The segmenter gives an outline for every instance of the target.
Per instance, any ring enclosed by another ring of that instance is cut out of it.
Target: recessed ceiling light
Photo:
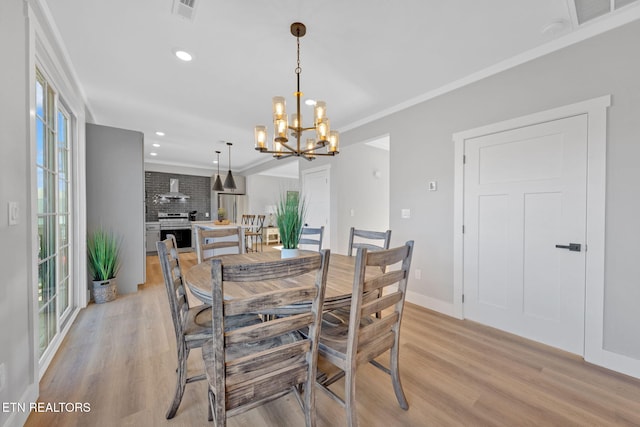
[[[160,131],[156,131],[155,134],[159,136],[164,136],[165,134],[164,132]]]
[[[153,143],[152,146],[157,148],[160,147],[160,144],[156,143]]]
[[[193,58],[191,54],[185,51],[181,50],[177,50],[174,52],[176,57],[183,61],[188,62],[192,60]]]
[[[316,105],[316,101],[312,99],[307,99],[305,102],[306,105],[310,106],[314,106]]]
[[[152,156],[156,156],[159,154],[155,152],[151,152],[150,155]]]

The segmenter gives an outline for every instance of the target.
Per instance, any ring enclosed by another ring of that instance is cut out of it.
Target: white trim
[[[610,352],[603,348],[604,298],[605,225],[606,167],[606,147],[607,109],[611,104],[611,95],[597,98],[457,133],[453,135],[455,157],[454,204],[454,275],[453,304],[455,317],[464,318],[462,301],[463,285],[463,243],[462,234],[464,203],[464,171],[462,163],[465,140],[489,134],[583,114],[588,114],[587,205],[587,221],[586,240],[588,247],[586,254],[585,344],[584,357],[586,361],[640,378],[640,361]]]
[[[364,125],[419,104],[460,88],[541,57],[596,36],[634,21],[640,19],[640,6],[634,6],[627,9],[612,12],[607,17],[585,24],[575,31],[571,32],[566,35],[542,45],[492,65],[484,69],[420,95],[372,115],[343,126],[338,130],[345,132]]]
[[[407,290],[406,293],[406,301],[437,312],[450,316],[455,317],[454,308],[453,304],[445,301]]]
[[[30,411],[13,411],[9,414],[11,414],[3,425],[7,427],[12,426],[23,426],[26,422],[30,414]],[[38,398],[39,394],[39,387],[38,383],[32,383],[31,385],[30,383],[21,397],[17,402],[29,404],[31,402],[36,402]]]

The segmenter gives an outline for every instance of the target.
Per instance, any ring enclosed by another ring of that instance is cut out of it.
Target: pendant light
[[[213,186],[212,189],[213,191],[222,192],[224,191],[223,185],[220,176],[220,151],[214,151],[217,155],[218,172]]]
[[[231,167],[230,155],[232,143],[230,142],[226,142],[227,145],[229,149],[229,169],[224,183],[224,187],[233,191],[237,188],[232,174]]]

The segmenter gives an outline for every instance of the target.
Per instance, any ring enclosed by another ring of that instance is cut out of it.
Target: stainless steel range
[[[192,245],[192,235],[191,226],[188,213],[178,213],[158,212],[158,220],[160,224],[161,238],[163,241],[168,234],[173,234],[176,239],[177,248],[190,248]]]

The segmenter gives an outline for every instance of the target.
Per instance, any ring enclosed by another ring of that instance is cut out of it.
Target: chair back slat
[[[358,339],[359,344],[359,348],[367,344],[371,339],[384,333],[391,332],[394,326],[399,319],[399,313],[394,312],[378,321],[365,325],[360,328]]]
[[[244,344],[260,341],[302,329],[306,327],[314,321],[311,313],[303,313],[279,318],[271,321],[232,330],[228,332],[225,339],[227,345]]]
[[[354,250],[361,248],[365,248],[371,251],[384,249],[388,249],[390,245],[391,230],[386,230],[385,232],[357,229],[351,226],[348,248],[348,255],[352,257]]]
[[[375,277],[366,281],[363,285],[363,291],[367,293],[373,290],[379,289],[396,283],[403,279],[405,274],[404,270],[394,270],[383,274],[383,275]]]
[[[310,341],[299,341],[283,345],[275,349],[264,350],[248,359],[239,359],[231,360],[226,363],[226,370],[227,376],[232,377],[227,383],[236,383],[241,382],[250,377],[251,373],[258,376],[262,374],[257,367],[266,367],[266,369],[277,368],[277,364],[282,362],[283,360],[287,363],[296,357],[307,353],[310,349]]]
[[[297,276],[303,274],[320,267],[322,262],[320,258],[308,256],[299,257],[269,261],[252,263],[247,265],[238,264],[225,266],[222,272],[224,282],[225,281],[244,282],[248,281],[252,282],[275,279],[280,279]]]
[[[271,307],[275,308],[311,300],[316,296],[317,290],[310,287],[301,287],[283,290],[277,290],[269,292],[261,293],[257,295],[245,298],[241,298],[225,301],[224,305],[224,309],[227,316],[232,315],[244,314],[249,313],[264,312],[265,307]]]
[[[324,225],[318,228],[304,227],[301,230],[301,235],[299,241],[299,245],[308,245],[313,246],[312,250],[319,251],[322,249],[323,236],[324,232]]]
[[[372,301],[362,305],[362,309],[361,316],[364,317],[381,311],[401,301],[403,297],[403,292],[395,292],[390,294],[384,295]]]

